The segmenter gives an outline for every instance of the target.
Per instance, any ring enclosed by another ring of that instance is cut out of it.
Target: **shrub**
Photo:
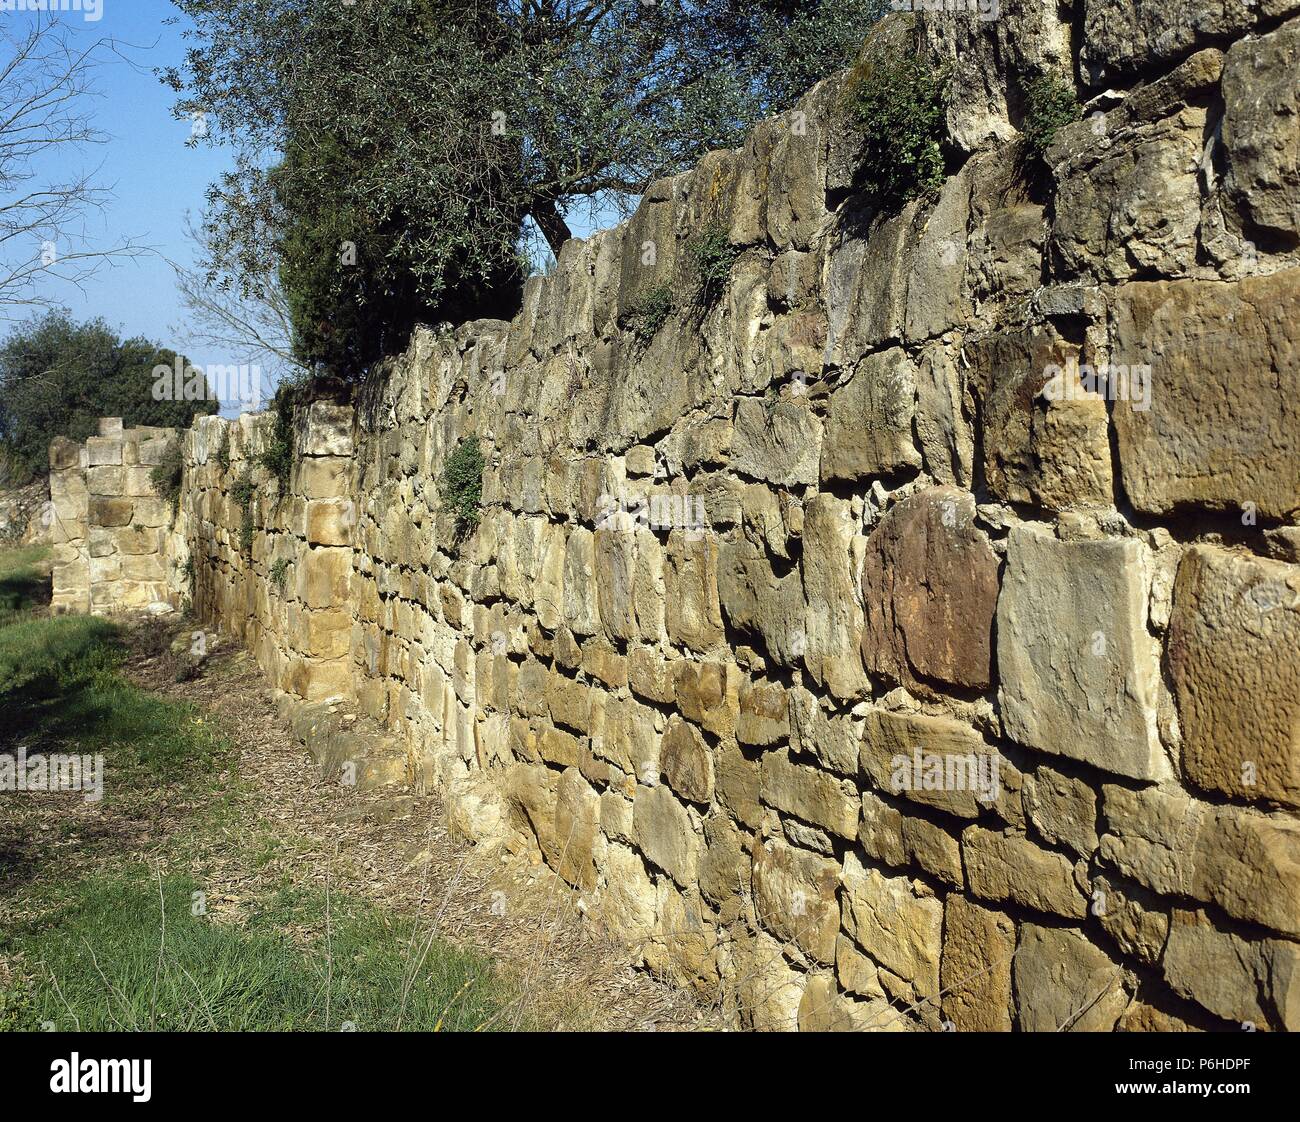
[[[285,587],[289,568],[291,563],[289,558],[280,558],[270,566],[268,577],[269,582],[279,593],[283,594]]]
[[[224,430],[222,440],[217,453],[216,460],[223,472],[229,472],[231,461],[231,446],[230,429],[227,425]]]
[[[252,500],[257,490],[247,470],[231,488],[231,497],[242,510],[242,516],[239,539],[240,552],[246,555],[251,554],[254,529],[252,513]]]
[[[443,508],[454,515],[456,540],[461,540],[474,530],[481,521],[482,480],[485,462],[477,437],[468,437],[460,442],[445,463],[441,484]]]
[[[175,506],[179,500],[183,477],[182,445],[178,439],[173,439],[166,447],[158,464],[153,467],[150,473],[150,480],[158,494],[170,504]]]
[[[1072,81],[1062,74],[1054,72],[1031,79],[1025,86],[1022,131],[1031,154],[1040,161],[1059,129],[1078,120],[1080,116],[1080,107]]]
[[[861,63],[855,75],[857,81],[854,110],[864,132],[863,187],[875,206],[893,210],[913,199],[933,196],[944,182],[945,170],[941,148],[948,83],[947,72],[931,70],[920,58],[878,45]]]
[[[732,268],[740,254],[740,248],[731,243],[727,228],[719,222],[711,224],[695,238],[689,247],[697,268],[701,300],[706,304],[711,303],[725,287]]]
[[[279,482],[279,493],[282,498],[288,492],[295,450],[294,412],[296,407],[300,385],[296,382],[290,381],[281,384],[276,391],[273,402],[274,424],[270,444],[257,458],[257,462],[271,473]]]
[[[674,310],[675,302],[671,286],[665,283],[653,288],[642,297],[629,312],[628,319],[637,341],[644,345],[649,343],[659,331]]]

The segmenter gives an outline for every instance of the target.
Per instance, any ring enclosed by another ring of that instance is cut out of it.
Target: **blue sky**
[[[178,14],[168,0],[103,0],[102,19],[88,23],[79,12],[66,12],[61,18],[86,45],[105,35],[119,41],[134,65],[110,57],[96,72],[95,86],[99,94],[91,108],[96,126],[108,139],[79,151],[61,150],[55,159],[41,162],[42,178],[60,180],[79,171],[98,168],[95,180],[112,191],[104,212],[89,216],[88,233],[91,241],[105,246],[128,236],[154,247],[158,252],[103,269],[84,285],[84,293],[68,285],[48,284],[42,292],[68,308],[77,319],[101,316],[125,335],[143,335],[169,345],[183,343],[186,315],[176,292],[173,272],[165,259],[192,260],[184,233],[186,211],[196,215],[203,209],[205,188],[231,163],[229,153],[207,146],[188,148],[189,124],[170,117],[173,96],[152,70],[181,63],[185,48],[180,26],[164,22]],[[0,20],[31,20],[33,16],[5,13]],[[203,356],[192,352],[189,357],[202,365]]]
[[[93,120],[106,142],[76,150],[62,148],[40,164],[40,180],[59,182],[96,168],[95,182],[110,191],[106,207],[88,217],[87,236],[92,245],[107,246],[131,238],[156,252],[103,267],[80,288],[52,282],[44,286],[41,294],[69,310],[76,319],[101,317],[124,336],[141,335],[177,350],[201,367],[238,361],[225,352],[216,353],[191,339],[188,313],[179,296],[169,259],[194,265],[192,247],[184,234],[187,214],[197,220],[204,207],[206,188],[234,163],[231,152],[207,142],[189,147],[190,122],[173,119],[170,111],[175,97],[154,72],[170,66],[182,67],[187,43],[182,33],[188,25],[169,0],[102,0],[99,20],[87,20],[82,12],[68,11],[59,18],[86,46],[105,36],[114,39],[130,62],[107,57],[93,81],[98,94],[90,106]],[[598,215],[594,224],[586,206],[577,206],[571,216],[571,227],[579,237],[618,220],[617,214]],[[0,20],[33,20],[35,15],[0,12]],[[0,334],[8,330],[0,316]]]

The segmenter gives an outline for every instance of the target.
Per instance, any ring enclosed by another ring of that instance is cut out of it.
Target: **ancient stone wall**
[[[406,353],[363,387],[354,414],[319,403],[299,419],[299,456],[285,493],[253,459],[272,421],[247,418],[231,429],[230,467],[215,461],[225,421],[198,422],[177,535],[193,549],[196,609],[247,640],[279,686],[303,700],[342,695],[405,741],[412,779],[442,791],[455,830],[548,863],[646,964],[720,996],[741,1023],[759,1027],[987,1030],[1281,1028],[1300,1024],[1300,394],[1300,193],[1297,85],[1300,2],[1011,4],[991,23],[967,13],[889,18],[878,33],[952,72],[951,173],[937,198],[879,216],[861,196],[852,75],[824,83],[735,151],[709,154],[693,172],[653,185],[627,224],[565,247],[553,273],[529,282],[521,316],[417,334]],[[1026,82],[1056,68],[1074,76],[1085,111],[1036,165],[1020,138]],[[470,436],[486,454],[481,524],[463,539],[441,493],[447,457]],[[724,283],[709,283],[698,249],[720,230],[733,258]],[[248,549],[233,489],[247,468],[256,487]],[[271,566],[284,557],[295,575],[275,589]]]
[[[102,613],[147,608],[150,604],[168,602],[173,575],[166,543],[174,512],[171,504],[158,496],[150,475],[177,434],[175,429],[148,427],[124,428],[121,418],[103,418],[98,433],[81,444],[59,437],[50,446],[50,514],[48,531],[53,550],[53,610]]]

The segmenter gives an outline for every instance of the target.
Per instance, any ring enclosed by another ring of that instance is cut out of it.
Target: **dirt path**
[[[228,648],[209,657],[202,677],[177,683],[166,656],[135,656],[126,669],[130,678],[156,692],[206,709],[237,748],[239,780],[215,835],[188,846],[182,822],[195,807],[158,805],[145,823],[100,822],[98,833],[114,838],[113,846],[143,853],[162,837],[206,887],[211,915],[238,921],[242,902],[287,878],[295,884],[357,895],[421,919],[421,929],[492,954],[524,987],[530,1018],[556,1028],[615,1030],[665,1030],[718,1027],[716,1016],[683,991],[627,965],[628,951],[605,938],[579,914],[575,893],[545,869],[521,870],[517,859],[507,863],[449,838],[437,798],[363,791],[320,780],[315,766],[278,717],[266,680],[249,654]]]

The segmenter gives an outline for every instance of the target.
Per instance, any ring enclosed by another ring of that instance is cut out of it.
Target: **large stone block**
[[[638,786],[634,799],[633,814],[633,833],[637,845],[653,863],[666,872],[684,889],[696,881],[701,845],[701,840],[686,808],[666,786]]]
[[[1159,670],[1155,641],[1147,630],[1148,581],[1144,549],[1136,540],[1059,541],[1024,525],[1011,530],[1005,576],[997,613],[1000,696],[1006,733],[1020,743],[1135,778],[1158,779],[1170,770],[1157,733]]]
[[[817,482],[819,453],[822,439],[822,427],[805,400],[783,400],[770,404],[744,397],[736,403],[734,439],[730,465],[732,469],[746,476],[786,487]]]
[[[1300,507],[1300,270],[1294,269],[1232,283],[1194,281],[1148,282],[1125,285],[1112,293],[1109,326],[1110,361],[1130,368],[1150,366],[1150,403],[1117,401],[1114,414],[1123,484],[1137,510],[1162,515],[1187,507],[1250,513],[1283,519]]]
[[[1273,800],[1300,806],[1300,660],[1300,567],[1228,552],[1209,546],[1196,546],[1185,554],[1178,571],[1168,641],[1168,665],[1178,705],[1182,734],[1181,764],[1188,778],[1199,787],[1240,798]]]
[[[1087,901],[1074,879],[1074,864],[1064,855],[1040,848],[1024,836],[1011,832],[998,833],[973,825],[962,836],[962,849],[971,892],[979,898],[996,902],[1012,902],[1041,912],[1079,919],[1087,914]]]
[[[817,961],[829,963],[834,961],[836,936],[839,926],[839,907],[836,896],[839,880],[839,867],[834,861],[790,846],[779,840],[769,840],[755,846],[753,870],[755,904],[760,924],[777,937],[794,944]]]
[[[761,800],[766,804],[809,823],[820,826],[838,837],[852,839],[857,835],[859,808],[857,792],[851,784],[817,768],[800,764],[790,759],[787,750],[766,753],[761,760]]]
[[[864,612],[862,652],[867,668],[931,693],[934,682],[983,689],[989,684],[992,658],[992,626],[998,594],[998,561],[985,535],[974,525],[975,503],[970,493],[948,488],[929,488],[908,497],[890,509],[868,539],[862,577]]]
[[[720,643],[724,636],[718,593],[717,558],[718,551],[716,538],[710,533],[694,534],[675,529],[669,536],[665,574],[665,610],[667,630],[670,638],[698,652],[706,652]]]
[[[868,684],[861,657],[862,610],[854,587],[856,574],[851,552],[855,529],[849,504],[825,492],[812,497],[806,504],[804,524],[804,554],[801,568],[807,609],[803,640],[803,660],[812,678],[839,698],[853,698],[866,694]]]
[[[662,740],[660,751],[660,771],[670,787],[685,800],[708,805],[713,796],[714,774],[712,755],[702,736],[692,724],[675,715],[670,718]]]
[[[1017,1025],[1023,1031],[1051,1032],[1066,1031],[1112,1031],[1130,1001],[1123,969],[1077,931],[1022,924],[1013,973],[1018,1002]]]
[[[1151,788],[1135,791],[1114,785],[1103,787],[1103,817],[1105,828],[1099,847],[1100,856],[1119,872],[1158,893],[1214,903],[1236,919],[1257,923],[1293,937],[1300,936],[1300,823],[1290,817],[1267,815],[1232,806],[1213,806],[1191,800],[1184,793]]]
[[[943,905],[939,899],[922,893],[918,885],[906,877],[888,877],[874,869],[864,867],[852,851],[846,857],[843,878],[842,920],[844,928],[873,959],[909,986],[917,999],[938,998]]]
[[[1224,107],[1221,135],[1227,161],[1224,188],[1249,227],[1261,229],[1294,242],[1300,230],[1300,95],[1295,77],[1300,70],[1300,20],[1294,20],[1262,36],[1233,43],[1226,56],[1222,84]]]
[[[894,475],[903,470],[919,468],[922,460],[911,436],[916,407],[917,375],[915,367],[900,347],[873,354],[862,360],[846,384],[832,393],[828,401],[825,439],[821,446],[820,477],[823,483],[838,480],[853,482]]]
[[[958,1032],[1008,1032],[1012,1027],[1015,1005],[1012,987],[1012,967],[1016,938],[1015,924],[1009,917],[982,907],[953,892],[946,899],[940,979],[942,987],[942,1014]]]

